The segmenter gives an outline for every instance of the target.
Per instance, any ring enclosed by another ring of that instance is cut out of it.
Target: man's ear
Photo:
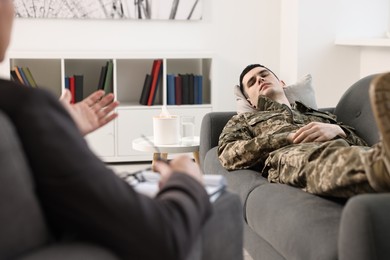
[[[280,84],[281,83],[283,88],[286,88],[287,87],[286,83],[282,80],[280,80]]]
[[[255,104],[254,106],[248,97],[247,100],[250,106],[254,107],[253,108],[257,109],[256,105]]]

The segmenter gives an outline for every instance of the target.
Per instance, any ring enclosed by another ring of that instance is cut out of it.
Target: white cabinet
[[[206,112],[211,112],[213,107],[212,74],[213,58],[211,54],[199,53],[127,53],[122,52],[102,53],[57,53],[35,52],[10,52],[5,62],[0,67],[0,76],[10,77],[10,70],[16,66],[29,68],[38,86],[48,90],[58,97],[65,87],[65,78],[74,75],[83,75],[83,96],[86,97],[98,88],[101,69],[110,60],[113,64],[113,75],[112,90],[120,104],[117,110],[119,116],[115,121],[88,135],[86,139],[92,150],[106,162],[137,161],[151,160],[151,155],[133,150],[131,146],[132,140],[142,135],[149,136],[153,135],[152,118],[160,113],[162,106],[167,104],[167,74],[190,74],[201,75],[203,79],[202,92],[202,104],[168,105],[168,110],[172,113],[180,116],[189,115],[195,116],[195,133],[199,135],[201,121]],[[139,102],[146,74],[151,74],[153,63],[156,59],[162,60],[162,72],[161,83],[157,89],[154,104],[150,106],[140,105]]]

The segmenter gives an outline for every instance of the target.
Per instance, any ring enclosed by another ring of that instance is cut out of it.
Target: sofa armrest
[[[236,112],[210,112],[203,117],[201,126],[200,137],[200,149],[199,151],[201,168],[203,169],[203,163],[207,152],[212,148],[218,145],[219,136],[223,129],[226,124],[232,116],[236,115]]]
[[[352,259],[356,260],[371,259],[390,259],[390,248],[388,244],[390,240],[390,193],[384,193],[382,194],[367,194],[355,196],[348,201],[343,211],[340,225],[339,246],[339,259],[342,260]]]

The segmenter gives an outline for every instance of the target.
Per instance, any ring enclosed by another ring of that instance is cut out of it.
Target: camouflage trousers
[[[268,172],[268,181],[273,182],[286,184],[301,188],[305,191],[313,194],[347,198],[357,194],[375,192],[369,184],[366,172],[368,171],[367,167],[371,165],[370,160],[378,154],[378,149],[361,146],[350,146],[343,138],[322,143],[306,143],[287,146],[271,153],[266,161],[264,171]]]

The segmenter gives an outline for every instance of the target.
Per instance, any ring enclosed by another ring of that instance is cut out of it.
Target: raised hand
[[[79,129],[82,134],[85,135],[92,132],[101,127],[105,125],[117,117],[117,113],[113,112],[115,108],[119,105],[119,101],[114,101],[114,95],[111,93],[105,95],[105,91],[101,90],[96,91],[81,101],[75,104],[71,104],[71,94],[69,90],[65,90],[61,96],[60,101],[64,106],[69,113]]]

